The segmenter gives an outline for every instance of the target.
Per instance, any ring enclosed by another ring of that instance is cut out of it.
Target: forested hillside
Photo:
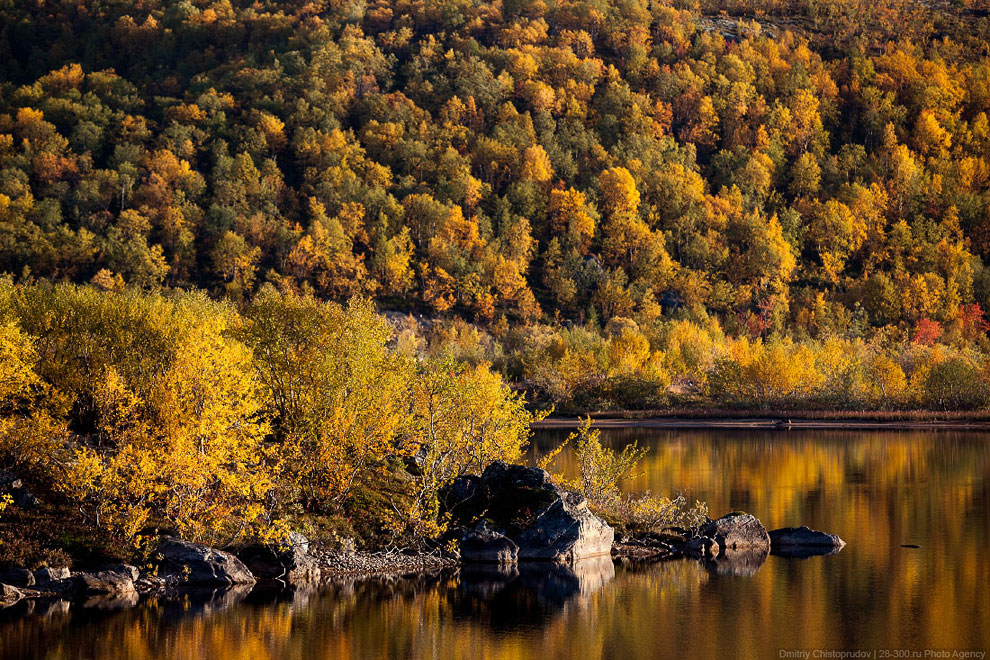
[[[981,2],[923,3],[907,0],[569,1],[188,2],[60,2],[0,6],[0,268],[24,283],[39,278],[92,283],[101,289],[197,287],[244,304],[264,285],[326,299],[376,298],[380,307],[440,319],[430,329],[472,351],[557,405],[655,403],[672,390],[766,400],[795,394],[948,405],[925,389],[931,366],[953,359],[953,376],[978,389],[987,383],[985,310],[990,306],[990,20]],[[746,383],[746,365],[782,361],[798,370],[767,388]]]

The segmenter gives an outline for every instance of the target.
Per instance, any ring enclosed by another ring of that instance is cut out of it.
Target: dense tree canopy
[[[975,6],[898,0],[864,1],[468,2],[195,2],[10,4],[0,9],[0,268],[16,275],[94,282],[102,287],[198,286],[242,300],[268,280],[282,289],[342,300],[358,293],[378,297],[386,306],[459,314],[481,323],[626,317],[661,303],[664,312],[715,313],[733,335],[798,329],[811,335],[893,325],[909,336],[922,321],[952,323],[966,306],[990,304],[990,121],[989,21]]]

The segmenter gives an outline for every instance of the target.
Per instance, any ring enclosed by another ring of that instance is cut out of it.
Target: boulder
[[[178,582],[193,585],[220,585],[253,584],[256,578],[242,561],[230,553],[203,545],[173,538],[165,538],[158,548],[160,574]]]
[[[612,528],[590,511],[583,495],[562,490],[554,485],[547,472],[538,468],[507,464],[498,460],[491,464],[480,477],[461,477],[441,494],[447,510],[463,528],[461,543],[463,560],[500,563],[531,560],[538,561],[571,562],[584,558],[610,554],[614,535]]]
[[[293,583],[318,581],[322,573],[317,559],[309,554],[309,540],[303,535],[293,531],[280,543],[275,547],[260,544],[247,547],[237,553],[238,557],[257,578],[264,579],[281,580]]]
[[[771,544],[771,551],[776,555],[799,558],[830,554],[837,552],[845,546],[845,542],[836,535],[810,529],[806,526],[792,527],[777,529],[769,532]]]
[[[462,536],[460,549],[462,561],[471,562],[494,563],[504,565],[515,564],[519,557],[519,548],[517,544],[500,532],[489,525],[487,521],[482,520],[473,528],[465,530]]]
[[[526,560],[547,560],[573,562],[585,558],[610,555],[614,536],[613,529],[589,510],[585,499],[582,495],[571,492],[562,492],[559,499],[539,514],[534,523],[515,538],[519,546],[519,558]]]
[[[78,594],[88,596],[96,596],[129,597],[136,592],[132,572],[119,570],[106,570],[93,573],[81,572],[73,574],[72,579],[75,590]]]
[[[136,582],[140,577],[140,570],[135,566],[127,564],[118,564],[107,567],[105,570],[112,571],[130,577],[131,580]]]
[[[16,587],[33,587],[36,581],[33,573],[29,570],[25,568],[13,568],[0,573],[0,583],[7,584]]]
[[[0,606],[8,606],[13,604],[20,600],[24,597],[20,590],[10,585],[0,583]]]
[[[422,476],[422,469],[427,456],[427,452],[425,447],[420,447],[413,456],[408,456],[403,459],[406,471],[411,475],[416,476]]]
[[[68,567],[49,567],[45,566],[38,569],[34,572],[35,585],[40,589],[44,589],[61,588],[70,577],[70,572]]]
[[[481,480],[477,475],[465,475],[457,478],[448,486],[441,491],[440,498],[446,512],[457,513],[455,510],[459,507],[472,507],[479,492]]]
[[[738,550],[753,549],[770,551],[770,538],[764,526],[755,516],[745,513],[730,513],[701,527],[700,535],[714,539],[723,554],[726,549]]]

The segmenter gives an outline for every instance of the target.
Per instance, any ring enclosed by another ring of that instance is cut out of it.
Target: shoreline
[[[743,410],[672,410],[668,411],[633,411],[593,412],[580,416],[553,416],[530,425],[533,430],[569,430],[578,428],[585,416],[591,418],[593,429],[633,429],[638,428],[683,430],[700,429],[753,430],[902,430],[937,431],[990,431],[990,413],[963,414],[928,411],[888,412],[797,411],[774,414],[764,411],[747,415]]]

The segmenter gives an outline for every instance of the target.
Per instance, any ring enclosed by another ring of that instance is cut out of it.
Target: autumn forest
[[[97,1],[0,3],[0,456],[79,511],[83,536],[98,527],[140,549],[146,529],[164,523],[192,538],[225,543],[248,529],[275,539],[295,516],[319,511],[328,529],[417,540],[439,535],[437,492],[455,476],[523,455],[532,421],[547,413],[710,406],[750,409],[985,411],[990,400],[990,17],[979,0],[585,0]],[[396,481],[396,465],[417,460],[417,482]],[[371,510],[368,530],[345,514]]]

